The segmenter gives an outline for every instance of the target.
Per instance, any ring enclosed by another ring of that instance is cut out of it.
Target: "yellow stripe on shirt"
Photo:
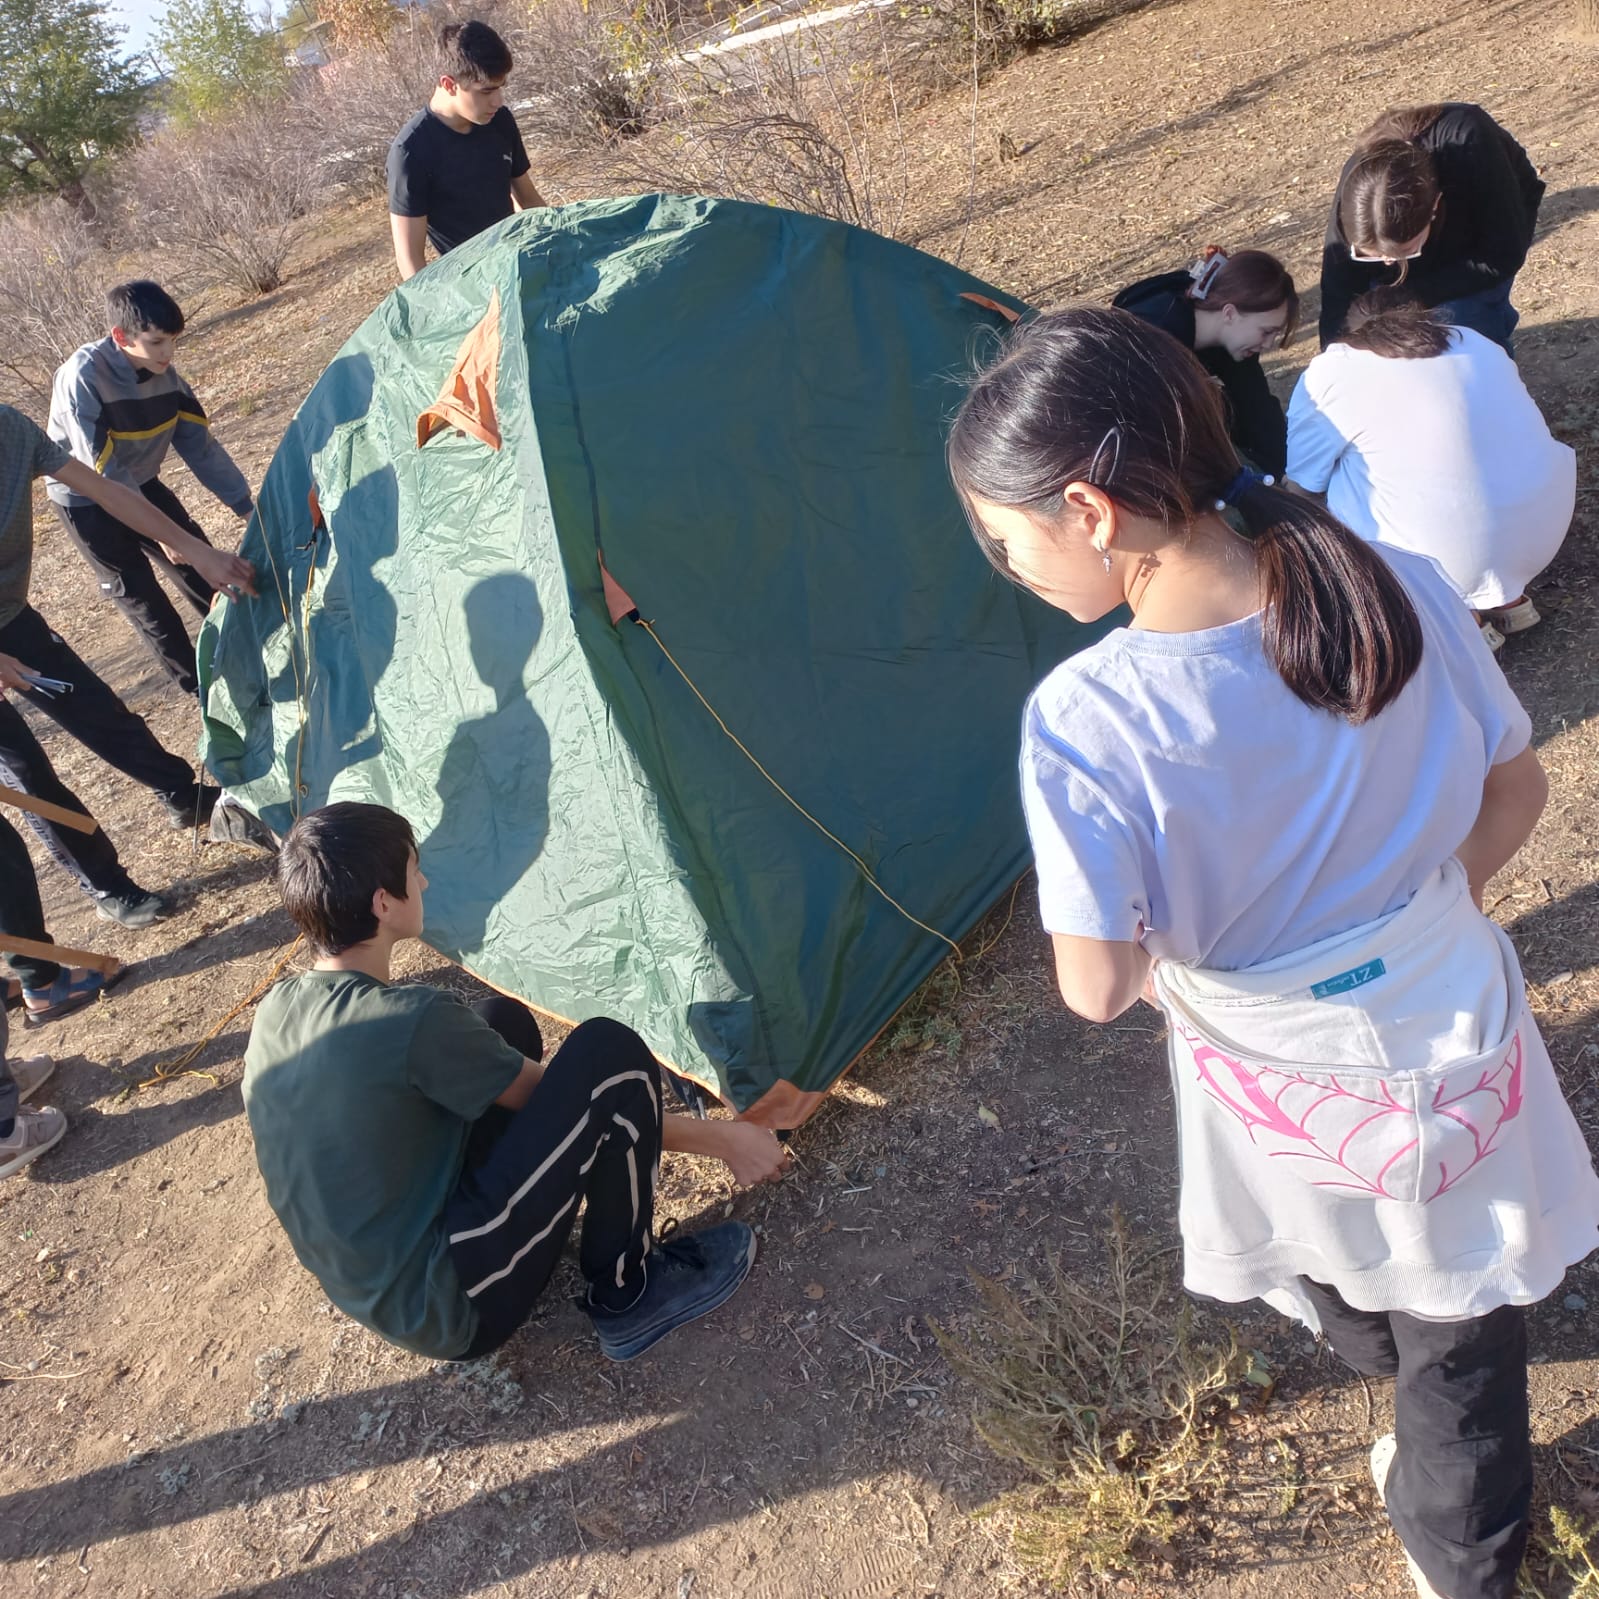
[[[157,426],[142,430],[108,430],[106,442],[94,464],[96,470],[102,473],[113,452],[117,441],[132,441],[152,438],[174,429],[178,421],[187,421],[209,429],[209,420],[202,415],[180,410],[174,417]]]

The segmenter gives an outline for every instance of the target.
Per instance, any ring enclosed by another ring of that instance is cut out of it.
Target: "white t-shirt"
[[[1311,361],[1295,389],[1289,408],[1288,476],[1307,490],[1326,493],[1330,511],[1361,536],[1429,556],[1439,563],[1467,604],[1480,610],[1517,599],[1557,553],[1574,513],[1576,470],[1574,451],[1553,438],[1511,359],[1499,345],[1469,329],[1457,329],[1449,350],[1430,358],[1387,358],[1336,342]]]
[[[1476,819],[1488,769],[1519,754],[1530,743],[1531,725],[1465,608],[1432,563],[1398,552],[1384,552],[1412,596],[1425,634],[1422,663],[1395,703],[1360,727],[1297,700],[1265,657],[1259,615],[1214,629],[1178,635],[1119,629],[1062,663],[1036,688],[1025,710],[1020,768],[1024,805],[1036,860],[1043,925],[1053,933],[1131,942],[1143,924],[1145,948],[1157,958],[1227,970],[1242,969],[1362,925],[1403,906],[1457,849]]]

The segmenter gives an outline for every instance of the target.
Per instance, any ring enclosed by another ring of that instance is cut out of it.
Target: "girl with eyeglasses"
[[[1430,557],[1476,614],[1490,649],[1541,620],[1525,586],[1552,561],[1566,535],[1575,509],[1576,465],[1573,449],[1555,439],[1507,353],[1471,328],[1451,327],[1434,311],[1397,299],[1399,291],[1374,291],[1354,302],[1341,337],[1310,362],[1295,390],[1289,407],[1288,474],[1299,487],[1326,495],[1329,511],[1363,537]]]
[[[1599,1241],[1599,1178],[1529,1010],[1514,948],[1480,909],[1484,886],[1528,838],[1548,794],[1526,716],[1456,595],[1430,561],[1361,540],[1317,504],[1241,469],[1213,382],[1177,341],[1118,309],[1083,308],[1024,322],[968,392],[948,438],[948,466],[980,544],[1001,573],[1084,623],[1127,605],[1132,619],[1052,669],[1024,710],[1020,773],[1043,918],[1064,1003],[1091,1022],[1109,1023],[1145,995],[1164,1012],[1181,1150],[1178,1215],[1188,1290],[1227,1303],[1263,1298],[1319,1329],[1357,1371],[1395,1377],[1395,1431],[1375,1444],[1371,1469],[1423,1596],[1513,1599],[1532,1497],[1525,1306],[1544,1298]],[[1151,1113],[1168,1088],[1152,1074],[1132,1087]]]
[[[1288,345],[1297,326],[1300,303],[1294,280],[1279,260],[1265,251],[1245,250],[1232,254],[1212,245],[1191,267],[1142,279],[1118,293],[1112,303],[1165,330],[1198,355],[1202,365],[1224,390],[1231,437],[1242,454],[1259,470],[1281,477],[1286,467],[1286,420],[1283,407],[1271,390],[1259,360],[1263,351]]]
[[[1513,280],[1527,256],[1545,186],[1522,147],[1484,110],[1475,104],[1449,103],[1388,110],[1364,132],[1340,175],[1324,244],[1320,338],[1323,348],[1339,336],[1352,301],[1371,289],[1402,284],[1424,305],[1438,310],[1445,321],[1476,330],[1514,354],[1512,335],[1519,316],[1509,301]]]

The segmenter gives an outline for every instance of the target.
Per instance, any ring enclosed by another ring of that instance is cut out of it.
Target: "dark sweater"
[[[1236,446],[1257,469],[1280,477],[1286,469],[1287,424],[1283,408],[1272,392],[1257,356],[1238,361],[1223,348],[1213,347],[1195,352],[1204,368],[1221,383],[1227,404],[1230,434]],[[1120,291],[1111,303],[1166,331],[1192,351],[1195,346],[1195,304],[1186,293],[1193,283],[1188,271],[1175,271],[1144,279]]]
[[[1545,186],[1520,144],[1478,105],[1451,102],[1416,141],[1434,157],[1443,203],[1420,256],[1409,264],[1404,283],[1429,307],[1471,295],[1512,280],[1526,259]],[[1354,261],[1338,218],[1344,187],[1357,158],[1353,154],[1341,173],[1326,234],[1321,289],[1320,338],[1323,348],[1341,333],[1351,302],[1372,288],[1395,283],[1397,268]]]

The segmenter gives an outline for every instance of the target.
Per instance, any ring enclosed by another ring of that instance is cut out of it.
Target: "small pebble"
[[[1572,1293],[1565,1296],[1563,1303],[1565,1308],[1574,1312],[1586,1311],[1587,1303],[1586,1297],[1578,1293]]]

